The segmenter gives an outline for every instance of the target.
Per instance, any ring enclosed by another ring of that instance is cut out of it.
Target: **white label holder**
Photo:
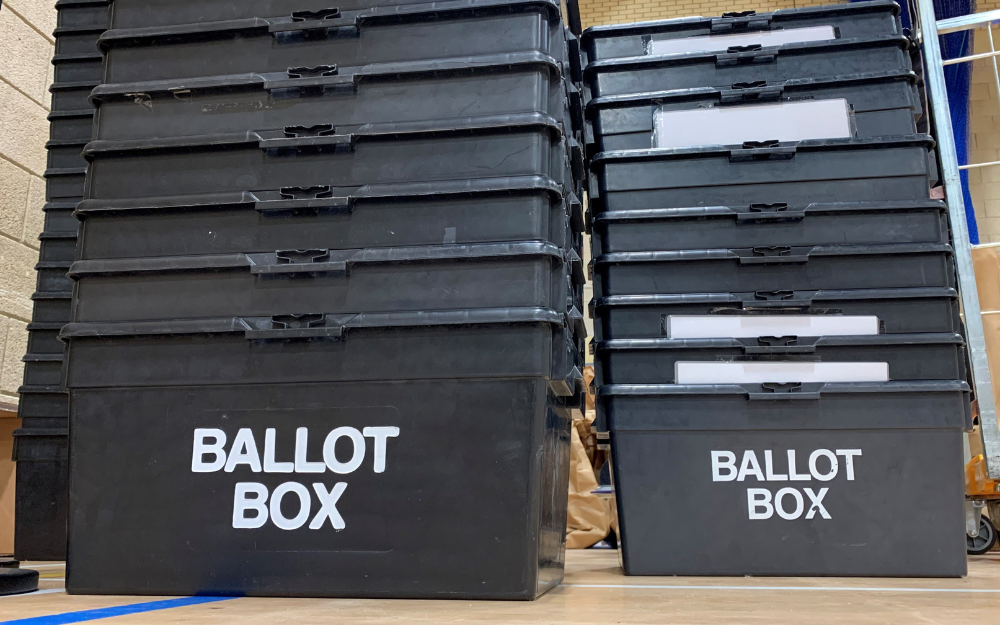
[[[679,339],[753,338],[765,336],[770,337],[792,336],[805,337],[834,336],[862,336],[879,335],[880,321],[876,316],[827,315],[672,315],[667,317],[666,328],[667,338]]]
[[[650,41],[646,52],[651,55],[661,55],[700,52],[724,52],[731,47],[741,47],[758,44],[765,48],[792,43],[823,41],[837,39],[837,35],[834,26],[824,25],[818,26],[723,35],[715,35]]]
[[[761,383],[884,382],[889,381],[888,364],[883,362],[809,362],[777,361],[755,362],[678,362],[675,366],[675,383],[681,385],[691,385]]]
[[[775,140],[790,142],[817,139],[849,138],[853,136],[850,107],[845,98],[827,100],[801,101],[735,106],[716,106],[709,108],[681,110],[669,110],[662,106],[654,112],[653,148],[683,148],[710,145],[740,145],[745,142]]]

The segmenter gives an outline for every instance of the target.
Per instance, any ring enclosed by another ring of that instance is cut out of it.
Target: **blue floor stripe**
[[[227,600],[234,597],[206,597],[189,597],[149,602],[51,615],[4,621],[0,621],[0,625],[60,625],[90,621],[107,618],[153,611],[203,604]]]

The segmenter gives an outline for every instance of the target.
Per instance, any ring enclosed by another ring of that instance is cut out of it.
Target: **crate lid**
[[[370,264],[406,264],[424,262],[455,262],[493,259],[498,261],[545,257],[571,266],[577,283],[583,283],[582,262],[576,251],[562,249],[548,242],[529,241],[523,242],[452,245],[435,245],[337,250],[324,249],[280,250],[269,253],[258,253],[90,260],[73,262],[67,274],[73,278],[121,274],[168,273],[195,271],[245,270],[254,275],[333,274],[348,275],[352,267]],[[70,263],[52,263],[53,267],[62,268]]]
[[[672,306],[688,304],[698,304],[737,305],[746,310],[772,311],[776,309],[801,309],[825,302],[914,299],[941,299],[957,300],[958,294],[956,289],[944,287],[913,287],[909,288],[799,291],[792,290],[727,293],[656,294],[607,296],[595,299],[592,304],[593,308],[656,306]]]
[[[249,340],[275,340],[321,338],[342,338],[352,329],[390,329],[466,325],[548,324],[557,327],[565,327],[572,323],[568,314],[542,308],[497,308],[489,309],[435,311],[415,311],[394,313],[304,314],[276,315],[269,317],[243,317],[185,320],[86,323],[71,323],[62,327],[60,338],[69,340],[91,338],[207,334],[233,334],[242,335]]]
[[[593,260],[594,265],[643,263],[656,262],[681,262],[727,260],[735,260],[742,265],[785,264],[804,263],[812,258],[836,256],[865,256],[899,254],[952,254],[952,246],[940,243],[904,243],[900,244],[858,245],[778,246],[763,246],[747,248],[629,252],[617,252],[602,255]]]
[[[971,430],[970,388],[965,381],[902,381],[851,383],[782,383],[709,385],[609,385],[598,388],[597,399],[607,412],[610,431],[653,432],[771,430],[795,431],[808,430],[942,429]],[[776,409],[776,405],[784,405],[786,409]]]
[[[319,89],[338,86],[349,87],[368,80],[395,80],[456,74],[493,73],[529,68],[539,68],[549,72],[555,79],[561,77],[560,65],[552,56],[536,51],[399,62],[375,63],[357,66],[324,65],[313,68],[290,68],[283,72],[236,74],[122,83],[101,84],[92,91],[89,101],[97,107],[104,101],[119,99],[133,99],[136,95],[174,97],[182,92],[186,96],[209,92],[242,90],[251,91],[269,91],[297,89]]]
[[[659,338],[655,339],[619,339],[597,342],[596,347],[597,352],[636,351],[662,351],[703,349],[708,350],[716,349],[741,350],[747,355],[810,354],[823,347],[884,347],[908,345],[951,345],[964,346],[965,342],[959,333],[914,333],[910,334],[886,334],[851,336],[792,336],[744,338],[684,339]]]
[[[728,146],[714,145],[679,148],[655,148],[606,151],[595,155],[591,161],[591,169],[606,165],[638,162],[719,157],[729,158],[733,162],[746,162],[760,160],[784,160],[793,158],[797,153],[825,153],[839,151],[881,150],[899,148],[922,148],[929,151],[936,143],[930,135],[919,134],[861,138],[813,139],[793,142],[767,141],[754,141]]]
[[[237,34],[244,37],[326,30],[338,28],[351,28],[360,29],[370,25],[404,23],[410,21],[422,21],[518,12],[537,11],[545,12],[550,22],[557,23],[561,20],[560,5],[556,0],[446,0],[440,2],[376,7],[347,11],[334,8],[318,11],[294,11],[284,16],[262,16],[231,20],[140,28],[107,30],[99,38],[98,45],[104,49],[119,46],[142,45],[152,40],[167,39],[175,41],[191,38],[231,37]]]
[[[812,203],[799,205],[783,203],[753,204],[742,206],[715,206],[608,211],[599,213],[593,217],[593,225],[629,222],[642,222],[690,219],[703,219],[708,217],[733,218],[739,223],[798,221],[810,215],[842,215],[864,213],[897,213],[928,210],[946,212],[948,207],[942,200],[904,200],[900,201]]]
[[[256,148],[264,150],[352,149],[359,140],[413,139],[428,136],[506,133],[520,131],[547,131],[556,139],[563,139],[562,125],[550,116],[537,113],[486,116],[412,122],[397,122],[341,126],[331,123],[312,126],[288,126],[276,129],[249,129],[244,132],[114,141],[98,140],[90,142],[83,150],[83,155],[88,161],[99,155],[157,151],[182,151],[201,148],[229,149],[238,148]]]
[[[755,103],[775,101],[803,96],[815,90],[869,85],[897,81],[915,85],[918,76],[912,71],[900,70],[851,74],[826,77],[799,78],[775,81],[758,81],[746,83],[735,83],[728,87],[703,87],[601,96],[593,98],[584,107],[589,116],[598,110],[623,108],[647,105],[661,105],[675,102],[711,100],[720,104],[733,104],[742,102]]]
[[[355,202],[453,197],[473,197],[485,195],[501,195],[539,192],[548,194],[557,201],[569,195],[560,184],[549,178],[540,176],[518,176],[475,179],[389,184],[373,184],[350,187],[336,187],[325,185],[309,187],[287,187],[269,190],[253,190],[195,195],[116,199],[88,199],[66,207],[77,209],[75,213],[79,218],[106,213],[228,206],[253,208],[263,213],[276,213],[326,209],[349,209]]]

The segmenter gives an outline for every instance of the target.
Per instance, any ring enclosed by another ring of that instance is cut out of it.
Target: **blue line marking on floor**
[[[148,602],[58,614],[4,621],[0,621],[0,625],[64,625],[120,616],[161,610],[222,601],[236,598],[232,597],[203,596],[205,597],[189,597]]]

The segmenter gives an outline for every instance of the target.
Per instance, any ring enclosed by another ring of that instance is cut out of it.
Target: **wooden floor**
[[[968,578],[943,580],[912,579],[690,578],[623,577],[618,568],[616,551],[569,551],[565,583],[536,602],[421,601],[241,598],[96,619],[102,614],[79,614],[58,618],[37,618],[116,606],[147,603],[156,598],[69,596],[62,591],[63,567],[55,563],[26,564],[40,571],[42,593],[0,598],[0,623],[27,618],[34,624],[81,622],[137,625],[182,623],[186,625],[237,623],[241,625],[316,624],[444,623],[457,624],[511,623],[516,624],[713,624],[808,625],[813,624],[944,625],[1000,623],[1000,554],[970,558]]]

